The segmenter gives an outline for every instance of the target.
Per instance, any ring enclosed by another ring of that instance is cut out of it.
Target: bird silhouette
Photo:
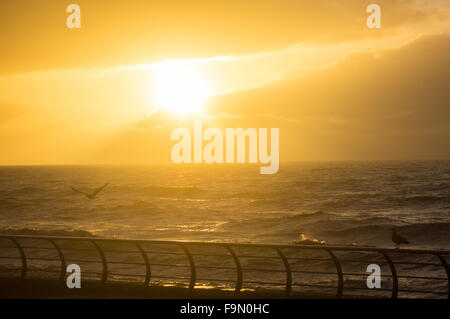
[[[410,242],[408,240],[397,233],[395,228],[392,228],[392,237],[391,237],[393,242],[395,243],[397,248],[399,248],[401,244],[410,244]]]
[[[89,199],[92,200],[96,198],[99,193],[100,192],[110,184],[108,183],[106,183],[106,184],[94,190],[90,193],[84,192],[77,189],[73,187],[71,187],[73,191],[84,195]]]

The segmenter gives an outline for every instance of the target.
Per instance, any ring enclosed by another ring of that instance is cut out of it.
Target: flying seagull
[[[395,228],[392,228],[392,237],[391,237],[393,242],[395,243],[397,248],[402,244],[410,244],[408,240],[397,233]]]
[[[96,198],[97,194],[109,185],[109,183],[106,183],[106,184],[96,189],[90,193],[87,193],[79,190],[73,187],[71,187],[74,192],[80,193],[85,195],[88,199],[92,200]]]

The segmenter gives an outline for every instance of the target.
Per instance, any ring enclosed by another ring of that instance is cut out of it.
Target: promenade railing
[[[98,281],[105,284],[118,281],[135,282],[136,284],[185,287],[190,290],[205,288],[232,290],[238,294],[250,290],[262,289],[293,297],[305,295],[341,298],[345,297],[428,298],[450,298],[450,250],[401,249],[353,246],[256,244],[155,240],[125,240],[91,237],[64,237],[46,236],[0,235],[0,278],[43,278],[65,281],[68,275],[67,266],[75,263],[81,267],[82,280]],[[367,281],[371,273],[367,267],[373,264],[380,267],[381,288],[368,288]]]

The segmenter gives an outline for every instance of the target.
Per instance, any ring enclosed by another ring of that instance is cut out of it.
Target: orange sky
[[[204,126],[231,127],[280,127],[280,160],[356,160],[450,158],[449,98],[450,6],[449,1],[377,1],[382,11],[382,29],[370,30],[365,26],[367,1],[268,1],[120,1],[76,1],[81,6],[82,28],[72,31],[65,26],[67,1],[39,1],[7,0],[0,3],[0,56],[0,164],[25,164],[156,163],[170,161],[170,131],[177,126],[192,127],[192,120],[199,117],[205,120]],[[206,87],[204,111],[195,115],[177,115],[161,107],[172,95],[182,97],[199,89],[197,82]],[[161,89],[161,76],[169,83]]]

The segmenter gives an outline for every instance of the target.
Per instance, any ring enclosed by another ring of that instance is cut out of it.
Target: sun
[[[197,113],[202,113],[204,109],[204,104],[206,100],[210,95],[208,84],[203,74],[194,68],[176,63],[165,65],[158,69],[155,75],[156,85],[156,102],[158,107],[172,112],[181,115]]]

